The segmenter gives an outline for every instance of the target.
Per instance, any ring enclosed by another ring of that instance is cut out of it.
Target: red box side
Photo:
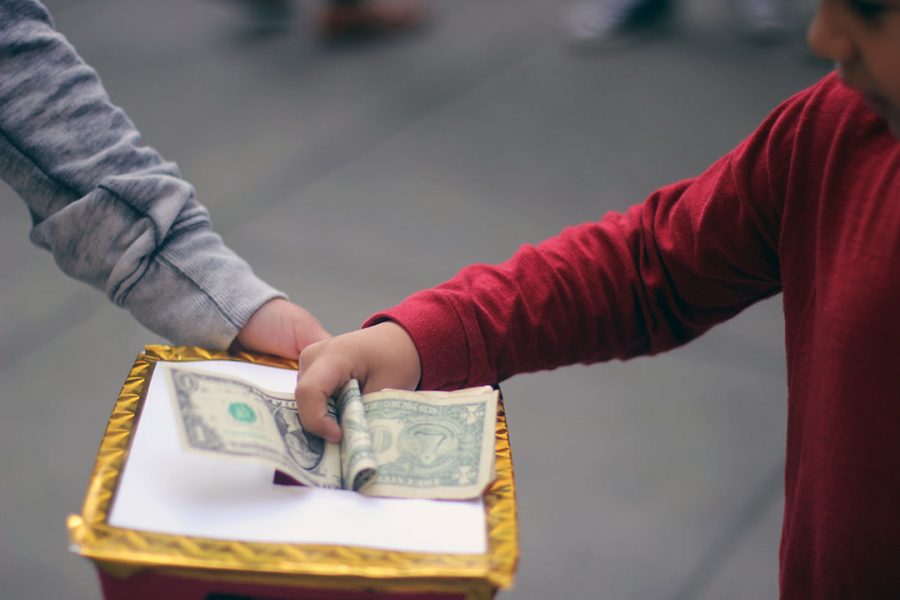
[[[465,600],[465,594],[441,592],[388,592],[372,590],[355,591],[267,585],[224,581],[220,582],[176,576],[150,571],[143,571],[126,578],[119,578],[98,569],[104,600],[316,600]]]

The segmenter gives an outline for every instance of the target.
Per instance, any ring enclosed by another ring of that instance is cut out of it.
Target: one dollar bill
[[[370,496],[463,499],[480,496],[494,478],[494,445],[498,392],[488,386],[450,392],[412,392],[389,389],[361,396],[357,381],[351,380],[327,406],[342,428],[342,443],[330,443],[303,430],[293,395],[266,390],[233,376],[170,365],[166,370],[182,440],[188,449],[225,456],[248,457],[263,460],[306,486],[354,490]]]

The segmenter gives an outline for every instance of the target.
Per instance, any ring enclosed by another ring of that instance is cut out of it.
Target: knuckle
[[[298,407],[309,404],[315,396],[318,388],[310,382],[309,382],[307,377],[300,377],[297,383],[295,391]]]
[[[308,345],[302,349],[299,355],[299,364],[301,369],[306,369],[315,362],[326,346],[329,342],[329,340],[322,340]]]

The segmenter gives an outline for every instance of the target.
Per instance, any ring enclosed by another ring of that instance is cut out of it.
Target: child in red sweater
[[[785,315],[789,410],[784,519],[780,556],[782,598],[900,598],[900,141],[900,0],[823,0],[808,35],[813,50],[838,62],[837,72],[781,104],[751,136],[698,177],[666,186],[629,211],[570,228],[537,246],[524,246],[501,266],[472,265],[439,287],[416,293],[396,307],[373,316],[362,329],[309,347],[301,354],[297,399],[306,429],[333,440],[341,434],[325,410],[326,399],[353,376],[366,388],[453,388],[495,382],[521,372],[656,353],[681,345],[759,300],[782,292]]]

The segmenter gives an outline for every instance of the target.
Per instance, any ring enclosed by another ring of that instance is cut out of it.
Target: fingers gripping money
[[[238,378],[181,366],[168,366],[167,375],[183,444],[192,451],[212,453],[225,457],[247,457],[266,462],[306,486],[352,490],[371,496],[460,499],[480,496],[494,478],[494,441],[498,392],[488,386],[452,392],[413,392],[389,389],[361,396],[356,380],[349,381],[327,404],[329,414],[341,428],[341,443],[329,442],[306,431],[298,417],[293,395],[264,390]]]

